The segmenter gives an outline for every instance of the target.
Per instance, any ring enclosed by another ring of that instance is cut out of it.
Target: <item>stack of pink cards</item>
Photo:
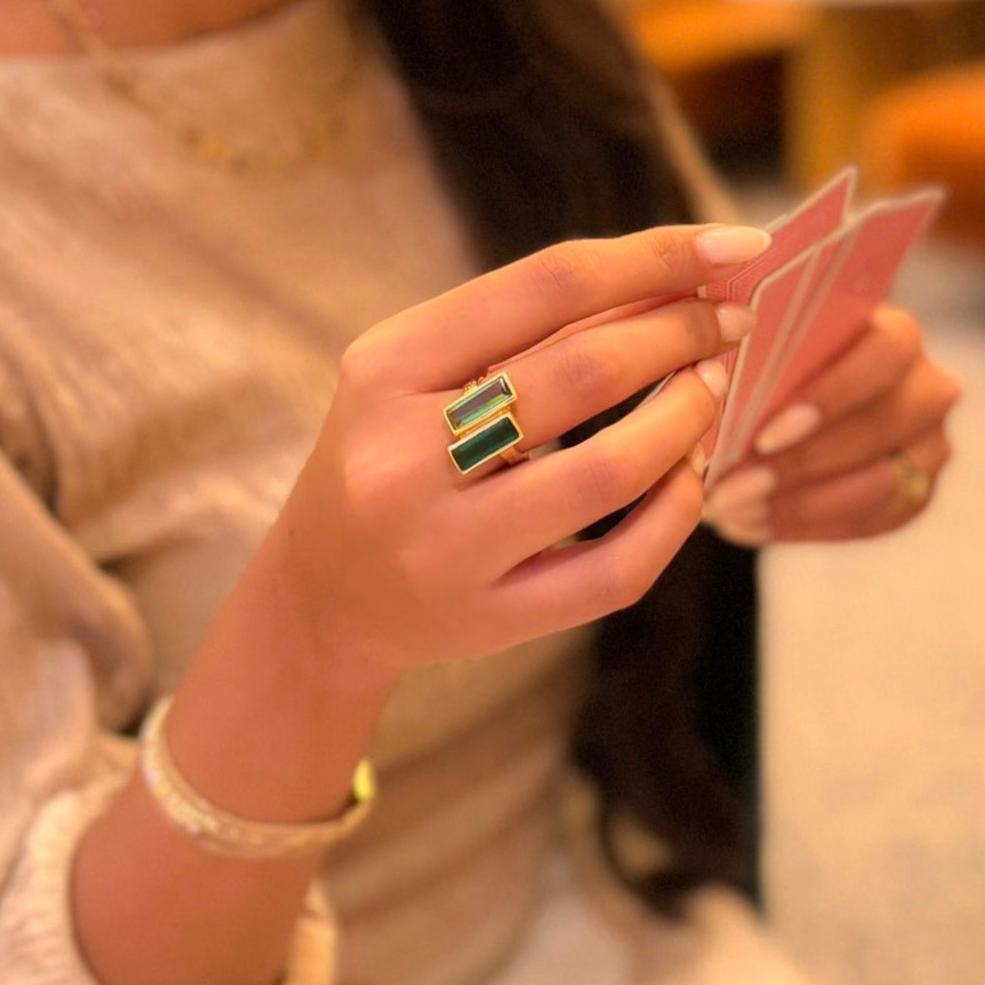
[[[799,389],[859,338],[874,308],[884,300],[907,253],[933,219],[944,195],[936,188],[898,198],[878,201],[854,215],[850,211],[857,171],[849,168],[792,213],[768,226],[774,240],[768,251],[727,280],[710,285],[700,293],[711,300],[748,304],[758,312],[757,328],[734,350],[721,357],[732,379],[716,426],[704,441],[708,462],[705,485],[709,487],[750,453],[756,436],[768,419],[793,399]]]

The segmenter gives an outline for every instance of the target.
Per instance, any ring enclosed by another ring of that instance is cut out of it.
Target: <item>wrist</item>
[[[177,691],[166,728],[167,740],[178,768],[197,792],[222,809],[259,821],[307,821],[331,817],[349,802],[354,768],[369,750],[377,722],[400,675],[361,656],[358,649],[332,634],[328,619],[311,620],[307,603],[293,588],[289,554],[284,551],[283,528],[276,523],[220,610]]]

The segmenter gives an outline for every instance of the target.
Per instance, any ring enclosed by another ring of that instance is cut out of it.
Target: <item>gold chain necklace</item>
[[[187,150],[209,163],[241,176],[272,176],[288,174],[321,157],[330,149],[337,146],[342,127],[338,105],[316,125],[312,125],[299,135],[299,147],[290,154],[239,146],[234,142],[170,111],[167,106],[145,91],[136,72],[124,63],[97,28],[95,20],[79,0],[45,0],[52,13],[65,29],[73,43],[98,69],[107,87],[132,107],[172,133]],[[345,60],[348,67],[342,79],[343,88],[352,70],[352,58]]]

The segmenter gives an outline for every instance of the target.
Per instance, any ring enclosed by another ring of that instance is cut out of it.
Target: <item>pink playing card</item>
[[[731,437],[728,466],[734,465],[749,453],[755,438],[757,421],[788,354],[799,342],[804,325],[810,323],[819,303],[826,296],[832,268],[849,235],[848,230],[842,228],[817,245],[811,252],[811,268],[802,284],[796,300],[797,309],[789,311],[780,328],[773,337],[771,348],[752,388],[741,419],[737,420]]]
[[[709,467],[707,482],[710,488],[724,470],[741,457],[740,450],[736,448],[735,437],[777,342],[802,308],[806,285],[811,281],[817,257],[817,251],[813,249],[769,276],[758,287],[751,303],[758,315],[756,329],[741,343],[729,393],[724,410],[717,448]]]
[[[699,296],[711,300],[750,304],[760,282],[792,261],[818,241],[840,226],[845,218],[855,185],[857,172],[853,167],[841,172],[793,212],[774,221],[768,228],[773,237],[773,243],[766,252],[730,278],[707,286],[698,291]],[[720,426],[725,408],[724,403],[717,424],[706,436],[703,447],[710,462],[715,455],[720,435]],[[737,366],[738,352],[734,349],[720,357],[730,378],[734,383]]]
[[[719,301],[729,300],[744,304],[749,304],[759,282],[792,260],[819,240],[841,225],[845,217],[855,185],[857,172],[855,168],[848,168],[841,172],[793,212],[774,221],[768,228],[773,236],[773,242],[769,250],[731,278],[707,286],[698,291],[698,296]],[[731,352],[723,355],[723,363],[731,376],[735,368],[736,354]],[[668,381],[669,377],[658,382],[641,403],[645,403],[656,396]],[[680,299],[679,297],[663,299],[663,304]]]
[[[790,215],[782,217],[767,227],[773,237],[773,242],[769,249],[730,278],[707,286],[699,294],[711,300],[750,304],[759,283],[839,228],[845,220],[856,182],[857,169],[850,168],[843,171]]]
[[[788,402],[801,387],[854,342],[863,330],[872,311],[886,296],[906,253],[934,218],[943,197],[938,190],[927,190],[899,200],[877,203],[852,223],[845,241],[827,275],[829,286],[800,328],[798,342],[787,356],[756,423],[756,428]]]

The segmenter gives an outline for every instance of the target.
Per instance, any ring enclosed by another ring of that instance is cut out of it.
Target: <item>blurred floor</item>
[[[895,297],[924,316],[930,350],[963,378],[968,389],[950,430],[957,451],[932,508],[903,532],[873,541],[834,546],[782,546],[766,550],[762,567],[767,889],[775,928],[822,985],[968,985],[982,981],[985,951],[985,511],[985,258],[933,245],[912,259],[898,284]],[[772,189],[747,193],[749,215],[768,219],[788,205]]]

